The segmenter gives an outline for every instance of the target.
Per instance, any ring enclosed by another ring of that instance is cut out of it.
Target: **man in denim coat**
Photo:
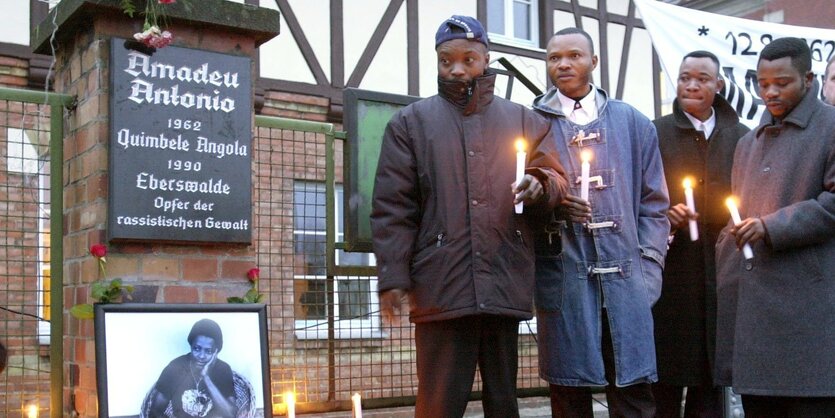
[[[533,108],[552,118],[552,135],[572,188],[551,223],[536,235],[536,304],[539,339],[540,376],[550,383],[552,411],[554,417],[592,417],[590,386],[605,386],[612,416],[653,417],[655,409],[650,383],[657,380],[651,307],[660,295],[662,271],[670,225],[666,215],[669,202],[655,128],[649,119],[627,104],[608,97],[605,91],[589,83],[597,61],[590,36],[580,29],[569,28],[557,32],[547,45],[547,70],[555,87],[535,100]],[[591,152],[588,201],[580,198],[581,152]]]

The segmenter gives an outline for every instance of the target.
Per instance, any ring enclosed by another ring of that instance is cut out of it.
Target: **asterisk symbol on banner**
[[[699,36],[707,36],[708,34],[709,28],[708,28],[703,25],[702,26],[702,27],[697,29],[699,33]]]

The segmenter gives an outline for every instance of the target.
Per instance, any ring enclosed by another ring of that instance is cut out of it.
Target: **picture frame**
[[[159,415],[164,409],[182,411],[194,416],[204,416],[226,410],[234,412],[231,417],[272,418],[266,318],[266,306],[262,304],[157,304],[127,303],[95,305],[95,337],[97,392],[100,418],[142,418]],[[218,399],[217,393],[226,394]]]

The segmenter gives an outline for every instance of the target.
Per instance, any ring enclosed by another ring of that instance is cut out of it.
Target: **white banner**
[[[816,76],[816,88],[822,85],[826,62],[835,52],[835,30],[779,24],[732,17],[690,9],[653,0],[634,0],[639,10],[665,72],[675,87],[681,60],[688,53],[695,50],[705,50],[714,53],[719,59],[721,67],[720,71],[725,79],[725,87],[721,94],[725,96],[740,116],[742,122],[752,128],[757,125],[765,108],[757,92],[756,68],[759,52],[773,39],[789,36],[803,38],[812,50],[812,69]]]

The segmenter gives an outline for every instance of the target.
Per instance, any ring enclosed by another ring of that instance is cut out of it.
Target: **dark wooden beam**
[[[407,0],[406,6],[407,10],[407,52],[408,94],[414,96],[419,96],[420,87],[419,82],[420,78],[419,47],[419,19],[418,0]]]
[[[330,62],[331,68],[331,85],[337,88],[343,88],[345,85],[344,50],[345,37],[344,36],[344,5],[343,0],[331,0],[330,5],[330,19],[331,31],[330,36],[331,58]]]

